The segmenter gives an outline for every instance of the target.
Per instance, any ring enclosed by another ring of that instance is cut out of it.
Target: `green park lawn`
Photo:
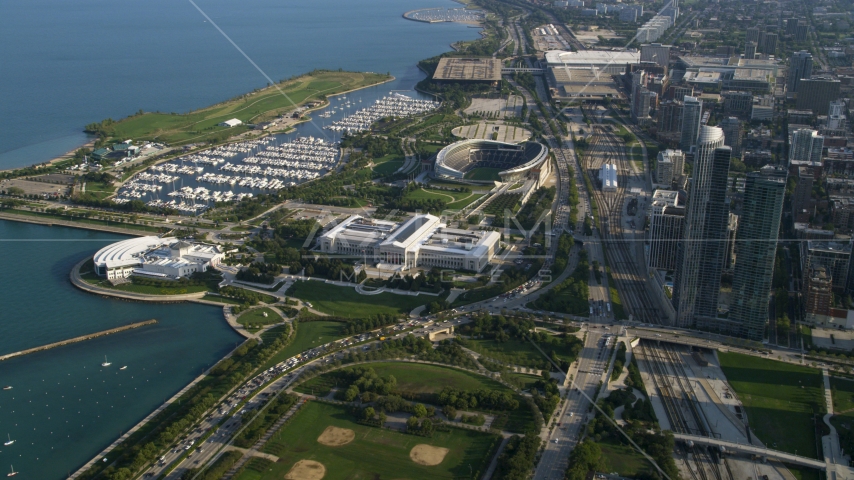
[[[608,441],[598,442],[607,466],[607,472],[617,472],[620,476],[630,478],[635,478],[642,472],[652,476],[651,467],[647,459],[628,445],[622,445]]]
[[[482,194],[446,191],[426,188],[422,188],[408,193],[405,198],[410,199],[440,199],[447,202],[447,208],[452,209],[462,209],[480,198]]]
[[[464,178],[469,180],[490,181],[501,181],[498,173],[503,170],[499,168],[482,167],[473,169],[466,173]]]
[[[367,479],[379,479],[466,478],[473,473],[480,477],[487,467],[501,438],[492,434],[452,428],[449,432],[436,432],[429,438],[401,433],[396,431],[367,426],[356,423],[344,407],[314,402],[310,402],[302,407],[293,419],[287,424],[264,446],[263,451],[278,456],[280,461],[274,463],[268,460],[253,459],[236,479],[241,480],[280,480],[288,473],[295,463],[301,460],[312,460],[323,464],[326,469],[324,480]],[[419,465],[410,459],[410,451],[418,444],[447,448],[448,452],[440,464],[433,466]],[[329,425],[354,431],[355,439],[346,445],[331,447],[320,444],[317,439]]]
[[[393,375],[398,383],[395,393],[427,403],[434,403],[434,395],[446,387],[469,391],[480,389],[508,392],[509,388],[498,382],[481,375],[453,368],[435,365],[398,362],[378,362],[364,365],[373,369],[380,376]],[[520,433],[524,432],[533,422],[533,413],[522,397],[517,397],[520,406],[492,425],[497,428]],[[311,379],[294,389],[298,392],[323,396],[329,393],[331,389],[337,385],[337,376],[334,371]]]
[[[257,330],[261,327],[282,322],[282,318],[278,313],[267,307],[260,308],[249,310],[243,313],[237,318],[237,322],[242,325],[253,330]],[[266,312],[266,318],[264,315]]]
[[[296,335],[289,345],[278,352],[259,368],[264,370],[299,353],[340,338],[347,336],[346,330],[346,324],[342,322],[322,321],[313,321],[311,322],[298,322],[296,326]]]
[[[354,318],[362,318],[380,313],[387,314],[407,314],[415,308],[435,300],[440,297],[425,295],[413,296],[384,293],[376,295],[361,295],[353,288],[334,285],[318,281],[298,281],[288,290],[287,295],[312,303],[314,309],[332,315]]]
[[[118,138],[147,139],[175,144],[201,140],[207,137],[221,134],[227,130],[217,125],[223,121],[232,118],[240,119],[246,124],[267,120],[284,111],[311,100],[317,100],[324,96],[377,83],[389,79],[386,75],[370,73],[321,71],[299,77],[280,84],[278,89],[273,86],[208,107],[184,114],[160,113],[145,113],[126,118],[113,125],[114,131],[111,135]],[[228,129],[228,133],[238,134],[247,129],[244,125]],[[281,95],[280,89],[287,95]]]
[[[492,339],[476,339],[468,341],[474,346],[474,350],[490,358],[504,362],[534,368],[544,368],[548,364],[548,360],[529,342],[513,338],[503,342],[498,342]]]
[[[813,419],[813,413],[822,413],[824,404],[822,373],[817,369],[735,353],[720,352],[719,356],[721,365],[729,383],[738,395],[746,410],[751,428],[766,445],[780,450],[818,459]]]
[[[373,171],[378,174],[385,175],[389,175],[393,173],[403,166],[405,158],[402,154],[396,154],[392,153],[375,159],[373,160],[374,164]]]

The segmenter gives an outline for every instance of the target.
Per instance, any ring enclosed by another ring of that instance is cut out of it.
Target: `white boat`
[[[108,361],[106,355],[105,356],[105,361],[100,365],[103,367],[107,367],[111,365],[111,362]]]
[[[8,439],[5,443],[4,441],[4,446],[9,446],[15,443],[16,440],[12,440],[9,434],[7,434],[7,439]]]
[[[18,473],[19,472],[15,472],[13,466],[11,466],[11,472],[7,474],[7,477],[12,477],[17,475]]]
[[[119,368],[121,369],[118,370],[123,370],[127,369],[127,366],[126,365]]]
[[[3,387],[3,390],[11,390],[13,387],[11,385],[7,385]]]

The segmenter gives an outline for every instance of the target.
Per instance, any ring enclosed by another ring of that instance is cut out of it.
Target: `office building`
[[[695,97],[684,97],[683,103],[682,122],[681,129],[680,148],[684,151],[689,151],[695,145],[700,132],[702,113],[702,101]]]
[[[762,53],[766,55],[766,56],[775,55],[778,41],[778,35],[774,33],[765,33],[762,46]]]
[[[670,59],[670,53],[672,46],[670,45],[663,45],[659,43],[654,43],[650,44],[645,44],[641,45],[640,62],[653,62],[662,67],[668,67]]]
[[[797,93],[801,78],[802,79],[807,79],[811,77],[813,64],[813,59],[812,54],[804,50],[802,50],[793,54],[790,60],[790,64],[787,79],[787,91],[791,94]]]
[[[744,56],[748,59],[755,59],[757,51],[757,46],[755,42],[746,42],[745,45]]]
[[[749,42],[759,43],[759,37],[761,31],[759,27],[751,27],[746,29],[746,41]]]
[[[817,130],[807,129],[801,129],[793,132],[790,139],[789,161],[820,162],[822,157],[822,153],[824,141],[824,137],[818,134]]]
[[[796,42],[801,43],[805,43],[807,39],[808,35],[809,27],[806,23],[799,23],[796,28],[795,38]]]
[[[815,176],[809,167],[798,167],[797,183],[791,197],[791,202],[794,220],[796,222],[809,222],[813,209],[813,204],[812,195]]]
[[[796,33],[799,20],[796,18],[791,18],[786,20],[786,34],[789,35],[793,35]]]
[[[763,341],[768,310],[769,295],[772,283],[777,242],[786,184],[785,168],[779,167],[769,172],[765,170],[761,173],[752,173],[747,176],[742,212],[740,216],[736,241],[737,258],[733,275],[732,299],[729,318],[735,323],[741,337],[756,341]]]
[[[839,294],[843,294],[849,287],[850,262],[852,247],[850,241],[816,240],[812,240],[801,243],[802,272],[806,275],[810,270],[821,266],[825,268],[832,281],[832,289]],[[807,283],[805,277],[803,285]]]
[[[650,249],[648,258],[649,268],[671,271],[676,269],[677,248],[683,236],[683,230],[685,214],[684,199],[680,199],[680,192],[658,189],[654,193],[651,205],[652,211],[650,218]]]
[[[741,121],[735,117],[728,117],[721,121],[719,126],[723,130],[725,138],[725,145],[732,147],[732,156],[740,158],[741,156],[741,151],[743,136],[743,130]]]
[[[667,149],[658,153],[656,175],[656,184],[669,187],[675,178],[682,175],[684,166],[684,153],[680,150]]]
[[[829,77],[815,77],[808,79],[801,79],[797,91],[796,108],[801,109],[810,109],[818,115],[828,115],[830,102],[840,99],[840,88],[841,84],[839,80]]]
[[[703,126],[698,137],[690,186],[683,240],[679,245],[677,253],[677,266],[672,300],[676,314],[676,325],[680,327],[692,327],[698,317],[714,318],[717,314],[721,275],[724,259],[727,224],[729,219],[729,207],[726,196],[726,189],[732,149],[724,145],[723,131],[716,127]]]
[[[683,106],[681,101],[668,100],[661,103],[658,110],[658,130],[659,134],[667,134],[676,133],[677,140],[681,129],[681,122]]]
[[[832,278],[830,274],[824,266],[811,267],[805,276],[806,280],[804,285],[805,301],[805,321],[813,323],[823,323],[820,317],[830,317],[833,304],[833,299]]]
[[[726,115],[736,116],[740,118],[745,118],[750,115],[753,104],[753,95],[751,92],[739,91],[730,91],[722,93],[722,95],[724,102],[724,111]]]

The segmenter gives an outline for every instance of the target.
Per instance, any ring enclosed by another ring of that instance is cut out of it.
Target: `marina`
[[[437,23],[450,22],[476,24],[482,21],[485,17],[484,12],[477,10],[472,10],[465,8],[450,8],[446,9],[440,8],[429,8],[406,12],[403,17],[411,20],[429,23]]]
[[[429,100],[417,99],[396,92],[377,100],[371,107],[358,110],[353,114],[324,127],[326,129],[338,132],[356,133],[368,130],[374,122],[386,117],[396,118],[412,116],[434,110],[439,107],[440,103]]]
[[[143,200],[148,206],[174,208],[186,214],[198,214],[218,203],[236,202],[260,192],[274,191],[318,178],[334,168],[340,157],[338,142],[332,142],[310,136],[283,141],[276,135],[224,145],[180,157],[163,164],[155,165],[144,171],[136,174],[120,188],[114,202],[121,204],[136,200]]]

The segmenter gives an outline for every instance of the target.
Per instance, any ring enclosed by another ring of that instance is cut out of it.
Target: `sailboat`
[[[120,366],[120,370],[124,370],[128,368],[127,367],[126,365],[121,367]]]
[[[4,441],[4,446],[9,446],[15,443],[15,440],[12,440],[9,434],[7,434],[7,439],[8,439],[5,443]]]
[[[11,472],[7,474],[7,477],[12,477],[17,475],[18,473],[19,472],[15,472],[13,466],[11,468]]]
[[[103,367],[107,367],[111,365],[111,362],[108,361],[106,355],[105,356],[105,361],[100,365]]]

